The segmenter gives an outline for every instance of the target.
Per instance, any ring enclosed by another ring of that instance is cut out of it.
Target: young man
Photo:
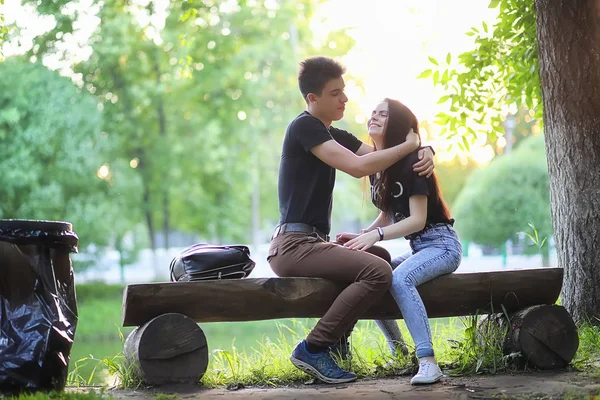
[[[298,79],[300,89],[308,108],[289,124],[283,143],[278,182],[280,221],[274,232],[267,259],[276,275],[284,277],[319,277],[348,284],[310,333],[292,352],[291,361],[297,367],[327,383],[341,383],[356,380],[356,375],[339,367],[329,353],[329,348],[349,332],[363,313],[384,295],[391,285],[392,271],[388,261],[369,253],[354,250],[329,242],[332,197],[336,168],[358,178],[374,174],[387,168],[419,147],[418,136],[411,131],[404,143],[391,148],[374,152],[372,148],[348,132],[332,127],[331,122],[341,120],[348,99],[344,92],[344,67],[330,57],[313,57],[302,61]],[[414,169],[427,176],[433,172],[433,155],[428,149]]]

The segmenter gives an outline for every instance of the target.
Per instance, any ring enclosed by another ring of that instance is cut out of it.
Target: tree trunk
[[[167,250],[170,248],[170,239],[169,241],[170,225],[169,200],[168,190],[164,188],[163,195],[163,229],[164,249]]]
[[[118,252],[119,256],[119,261],[120,279],[120,283],[124,285],[126,283],[125,280],[125,262],[124,258],[123,239],[123,235],[119,234],[116,239],[115,242],[115,250]]]
[[[540,250],[540,252],[542,260],[542,267],[550,267],[550,251],[549,244],[545,243]]]
[[[600,318],[600,234],[597,227],[600,216],[600,122],[600,0],[535,0],[539,52],[540,76],[544,110],[544,127],[549,171],[552,218],[559,266],[566,269],[562,294],[563,303],[577,322]]]
[[[150,192],[146,184],[144,184],[143,195],[143,200],[144,214],[146,221],[149,236],[150,244],[153,254],[156,249],[155,231],[153,219],[151,210],[152,206],[151,205]]]
[[[257,150],[252,157],[254,157],[253,168],[253,178],[252,201],[252,241],[255,252],[258,252],[258,249],[261,242],[260,231],[261,231],[260,222],[260,160]]]
[[[161,274],[161,270],[157,260],[156,251],[156,233],[153,220],[151,200],[151,195],[148,186],[149,184],[144,177],[143,204],[144,214],[146,222],[152,255],[151,265],[152,271],[153,269],[155,279],[160,279]],[[140,162],[140,169],[142,165],[142,162]]]
[[[162,202],[163,228],[164,249],[168,250],[170,246],[169,239],[170,224],[169,201],[169,183],[168,172],[170,168],[170,161],[169,148],[166,146],[164,150],[166,159],[166,165],[162,168],[161,187]],[[156,104],[156,109],[159,131],[159,136],[164,143],[167,143],[166,115],[164,108],[164,103],[163,99],[164,93],[162,90],[157,93]],[[153,55],[153,70],[155,77],[156,88],[160,88],[162,84],[161,83],[160,56],[158,47],[155,47]]]

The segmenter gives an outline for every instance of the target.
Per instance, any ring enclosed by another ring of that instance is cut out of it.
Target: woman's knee
[[[403,291],[408,290],[412,288],[417,286],[416,278],[413,270],[408,268],[404,268],[400,267],[393,270],[392,284],[396,288]]]

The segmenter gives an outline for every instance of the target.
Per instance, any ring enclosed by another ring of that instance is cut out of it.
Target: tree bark
[[[318,318],[325,314],[337,296],[347,285],[317,278],[252,278],[242,279],[136,284],[130,284],[125,289],[123,305],[123,326],[138,326],[161,314],[170,313],[181,313],[198,322],[252,321],[285,318]],[[468,315],[502,311],[513,312],[528,306],[554,303],[559,296],[564,272],[559,268],[536,269],[469,273],[455,273],[439,277],[417,287],[430,318]],[[403,317],[389,292],[363,315],[360,319],[398,319]]]
[[[559,266],[565,269],[562,301],[577,323],[600,317],[600,234],[598,229],[600,216],[600,0],[535,0],[539,52],[540,76],[544,110],[544,129],[549,170],[552,219]]]

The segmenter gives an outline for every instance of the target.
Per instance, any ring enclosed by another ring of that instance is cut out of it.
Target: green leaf
[[[432,77],[434,84],[438,84],[440,82],[439,79],[439,70],[436,70],[433,74],[433,79]]]
[[[428,69],[424,71],[419,75],[418,74],[417,79],[422,79],[427,78],[432,75],[432,70],[430,69]]]
[[[439,66],[439,65],[438,61],[434,58],[430,56],[428,58],[431,63],[437,66]]]
[[[490,9],[498,7],[498,6],[500,2],[500,0],[491,0],[489,4],[488,8],[491,8]]]
[[[470,143],[467,137],[465,136],[463,136],[462,139],[462,143],[464,147],[465,151],[469,152],[470,150]]]
[[[442,76],[441,81],[443,83],[447,83],[448,81],[448,70],[445,70]]]
[[[441,104],[445,102],[451,98],[453,97],[450,95],[445,95],[441,97],[440,98],[437,103],[437,104]]]
[[[449,64],[450,64],[451,60],[451,54],[449,51],[446,57],[446,63]]]

